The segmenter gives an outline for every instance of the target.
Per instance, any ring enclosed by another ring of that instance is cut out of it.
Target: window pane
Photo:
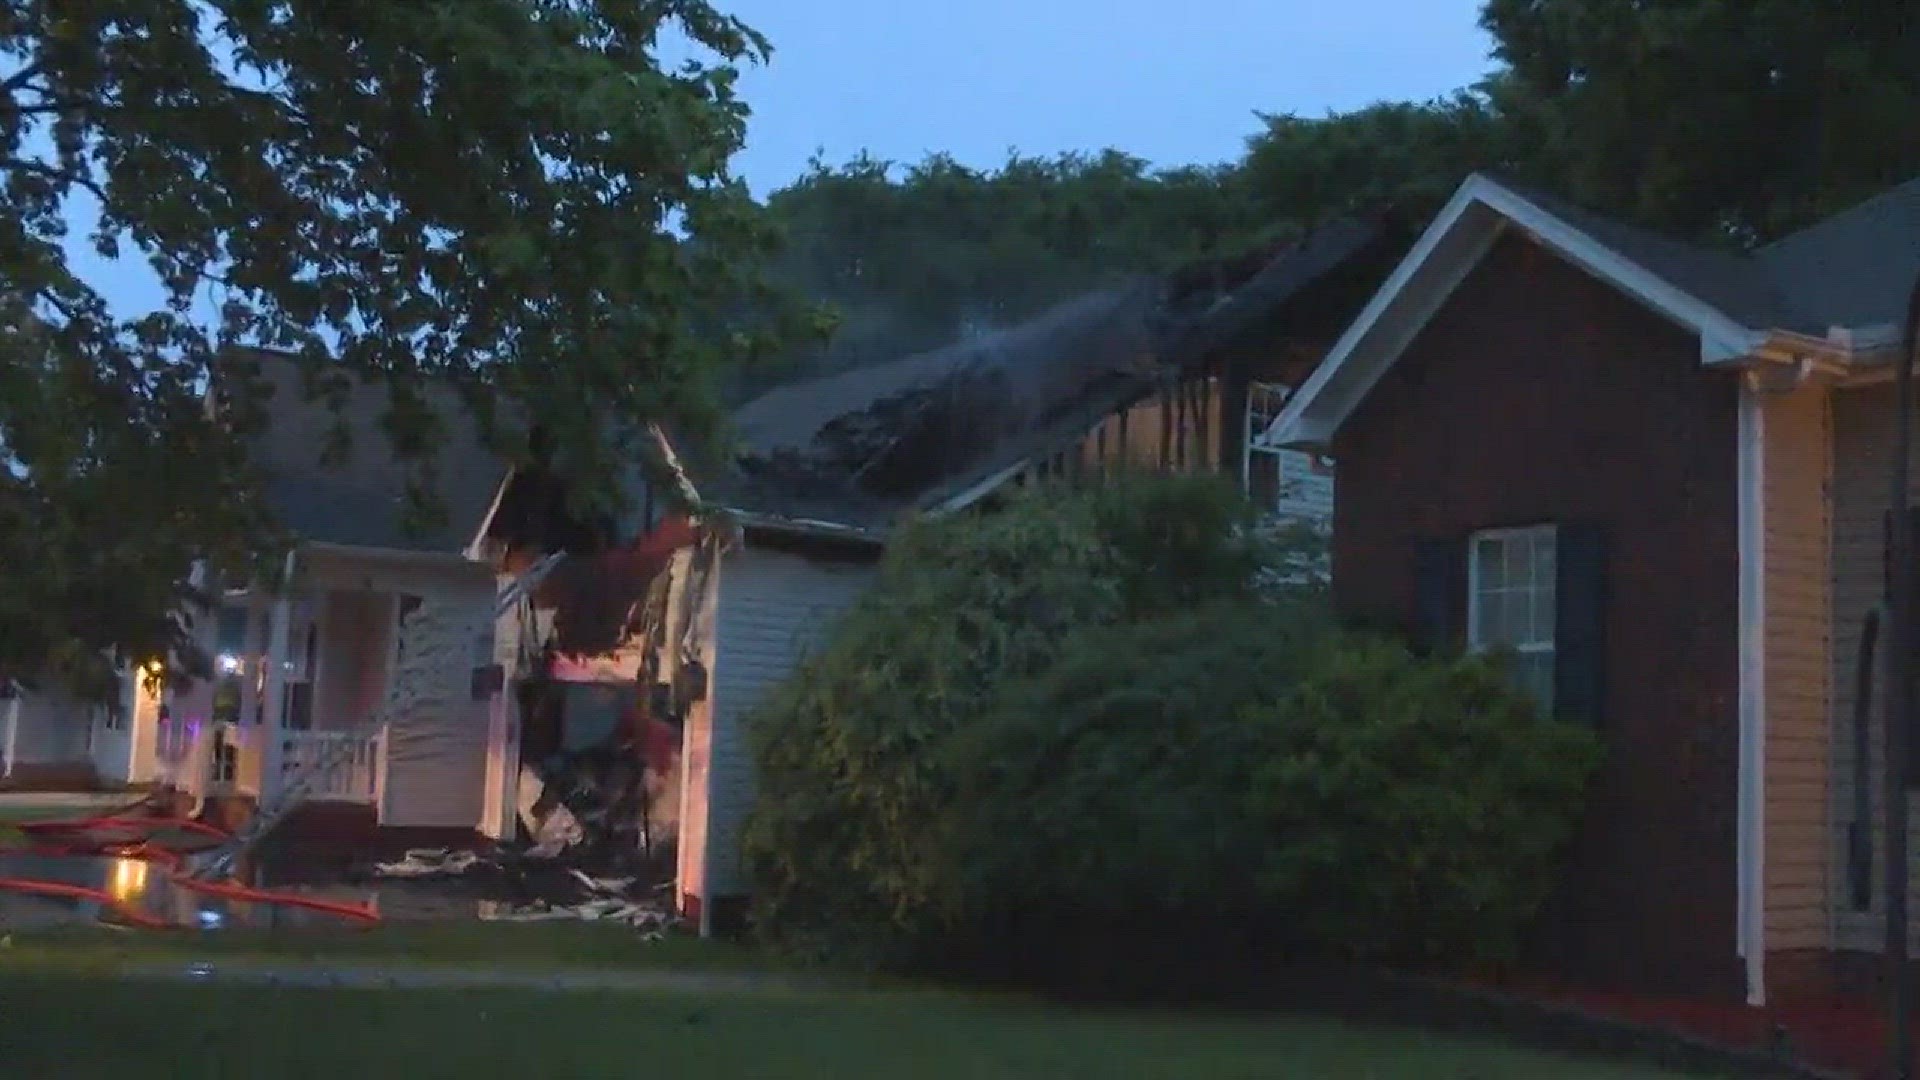
[[[1505,546],[1506,580],[1507,587],[1523,589],[1528,587],[1531,581],[1531,537],[1527,534],[1520,534],[1509,538]]]
[[[1475,541],[1474,558],[1478,589],[1484,593],[1489,590],[1497,590],[1504,587],[1506,579],[1502,541],[1483,537]]]
[[[312,707],[313,703],[312,683],[289,683],[285,688],[286,697],[284,715],[285,727],[291,730],[302,731],[311,729],[313,721]]]
[[[1551,650],[1526,653],[1517,656],[1516,674],[1521,688],[1534,698],[1543,712],[1550,714],[1553,708],[1554,654]]]
[[[1514,589],[1502,594],[1499,600],[1504,613],[1503,618],[1505,637],[1498,639],[1500,643],[1512,645],[1529,644],[1535,640],[1531,628],[1531,606],[1528,592],[1520,589]]]
[[[1540,643],[1550,643],[1554,640],[1556,621],[1556,590],[1550,577],[1546,584],[1533,592],[1531,606],[1532,614],[1531,619],[1533,634],[1533,641]]]
[[[1552,590],[1556,575],[1556,561],[1557,557],[1555,535],[1551,530],[1545,530],[1537,535],[1533,547],[1533,580],[1536,587],[1548,591]]]

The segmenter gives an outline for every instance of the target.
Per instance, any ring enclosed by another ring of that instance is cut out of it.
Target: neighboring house
[[[259,388],[264,417],[248,446],[271,510],[297,541],[272,582],[198,582],[218,596],[215,608],[194,620],[197,643],[213,659],[213,679],[156,691],[135,671],[126,676],[123,702],[85,718],[71,701],[45,708],[44,743],[58,732],[79,732],[98,783],[167,786],[195,799],[253,803],[276,792],[301,768],[336,752],[348,759],[310,797],[349,812],[329,817],[334,825],[501,837],[513,836],[521,787],[517,685],[548,662],[541,650],[555,613],[529,598],[495,618],[501,589],[539,555],[592,533],[556,513],[558,481],[538,469],[514,467],[484,446],[469,415],[451,388],[430,384],[422,395],[446,433],[425,486],[441,510],[438,526],[414,527],[407,522],[408,467],[393,450],[381,420],[389,401],[384,387],[355,382],[338,404],[308,399],[300,364],[286,355],[249,349],[222,360],[209,398],[211,409],[233,408],[242,385]],[[661,521],[657,507],[636,487],[643,519],[596,526],[611,536],[632,536]],[[351,439],[343,460],[323,461],[338,421]],[[19,746],[32,726],[16,721],[6,734]]]
[[[732,421],[741,451],[729,467],[690,470],[698,496],[731,524],[676,560],[663,628],[641,639],[670,641],[672,656],[652,664],[659,673],[697,663],[712,689],[688,714],[680,825],[679,896],[684,913],[708,916],[743,899],[748,888],[738,842],[754,790],[745,716],[870,584],[890,532],[913,516],[957,512],[1034,478],[1089,476],[1125,467],[1217,471],[1243,479],[1277,512],[1324,515],[1331,491],[1312,491],[1313,455],[1293,458],[1308,483],[1282,487],[1283,458],[1248,442],[1271,414],[1272,400],[1303,377],[1405,246],[1407,235],[1384,221],[1340,222],[1254,259],[1211,265],[1071,301],[1017,328],[970,336],[948,348],[772,391],[739,410]]]
[[[1596,726],[1608,751],[1565,886],[1550,906],[1539,954],[1564,976],[1650,988],[1740,992],[1757,1004],[1815,988],[1867,963],[1882,939],[1880,870],[1849,854],[1848,828],[1877,825],[1860,819],[1853,742],[1853,674],[1863,618],[1882,593],[1882,529],[1893,410],[1889,380],[1908,291],[1920,270],[1920,181],[1743,257],[1656,238],[1482,175],[1465,183],[1271,426],[1269,443],[1331,451],[1339,470],[1332,559],[1337,603],[1354,620],[1415,630],[1437,644],[1514,649],[1517,677],[1560,717]]]
[[[95,774],[92,740],[95,727],[111,733],[127,723],[128,709],[124,704],[109,709],[102,705],[98,716],[89,716],[88,708],[56,688],[28,689],[0,678],[0,789],[68,789],[94,786]]]

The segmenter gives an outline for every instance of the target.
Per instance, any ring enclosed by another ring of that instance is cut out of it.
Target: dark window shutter
[[[1598,725],[1604,716],[1607,558],[1604,538],[1597,526],[1563,524],[1557,529],[1556,610],[1554,694],[1555,714],[1561,718]]]
[[[1436,653],[1455,651],[1464,644],[1467,595],[1466,544],[1461,538],[1421,540],[1417,545],[1415,555],[1416,595],[1415,629],[1417,643],[1421,649]]]

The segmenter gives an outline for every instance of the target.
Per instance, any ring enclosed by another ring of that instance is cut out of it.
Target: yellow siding
[[[1854,672],[1864,617],[1882,595],[1883,516],[1888,504],[1887,481],[1891,459],[1892,390],[1888,384],[1839,390],[1833,392],[1834,472],[1831,540],[1834,565],[1832,592],[1834,649],[1832,671],[1833,696],[1831,849],[1835,852],[1831,888],[1837,948],[1877,952],[1882,944],[1881,890],[1883,883],[1880,770],[1883,741],[1878,715],[1871,724],[1872,823],[1874,827],[1873,900],[1870,910],[1855,910],[1848,897],[1845,855],[1846,829],[1852,821]],[[1910,851],[1920,856],[1920,813],[1915,813]],[[1913,902],[1920,903],[1920,880],[1914,881]],[[1920,481],[1911,489],[1920,494]],[[1920,942],[1920,926],[1913,937]]]
[[[1763,398],[1765,679],[1766,729],[1764,913],[1767,949],[1823,948],[1829,944],[1832,849],[1829,824],[1830,581],[1828,491],[1832,457],[1827,389],[1812,386]]]

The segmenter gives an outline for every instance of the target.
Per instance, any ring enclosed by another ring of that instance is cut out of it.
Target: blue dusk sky
[[[880,159],[909,163],[940,150],[971,166],[992,167],[1014,150],[1031,155],[1118,148],[1162,166],[1224,162],[1237,158],[1258,126],[1256,111],[1316,116],[1386,100],[1429,99],[1474,82],[1490,68],[1490,39],[1477,27],[1478,0],[946,0],[718,0],[719,6],[766,35],[776,49],[770,65],[746,72],[739,89],[754,111],[747,149],[735,160],[736,171],[762,196],[797,177],[815,152],[834,163],[867,150]],[[75,206],[73,254],[77,268],[125,316],[159,305],[161,291],[142,263],[100,261],[81,240],[91,223],[90,207]]]

